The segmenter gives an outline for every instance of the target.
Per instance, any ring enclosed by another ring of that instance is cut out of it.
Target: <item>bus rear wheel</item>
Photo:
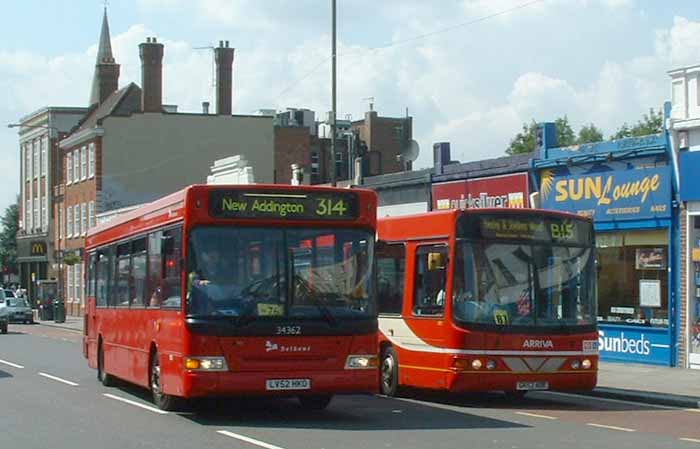
[[[396,354],[392,347],[387,347],[382,353],[381,359],[380,378],[380,390],[382,394],[392,397],[397,395],[398,391],[398,362]]]
[[[174,411],[178,410],[181,404],[180,399],[174,396],[163,393],[161,385],[161,369],[160,367],[158,353],[154,352],[151,357],[150,370],[150,386],[154,404],[160,409],[166,411]]]
[[[303,409],[308,410],[322,410],[326,408],[329,404],[332,398],[332,395],[316,395],[312,396],[299,396],[299,401]]]
[[[111,375],[105,372],[104,357],[102,342],[100,341],[98,345],[97,377],[103,386],[107,387],[111,387],[115,385],[114,377]]]

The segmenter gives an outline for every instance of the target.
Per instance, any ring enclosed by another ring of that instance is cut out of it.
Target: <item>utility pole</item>
[[[336,186],[336,119],[337,115],[336,106],[336,0],[331,0],[332,4],[332,105],[331,128],[331,161],[330,165],[331,171],[330,181],[332,186]]]

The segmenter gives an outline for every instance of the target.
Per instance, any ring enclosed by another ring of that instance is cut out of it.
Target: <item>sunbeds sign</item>
[[[349,192],[302,192],[298,193],[286,191],[247,192],[243,190],[214,190],[209,193],[209,212],[212,217],[221,218],[268,218],[303,220],[341,220],[356,219],[358,210],[356,194]]]

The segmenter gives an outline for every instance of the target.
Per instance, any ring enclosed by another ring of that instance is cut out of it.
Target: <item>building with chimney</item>
[[[236,155],[242,156],[254,170],[256,182],[273,182],[273,116],[232,115],[232,67],[235,50],[222,40],[214,50],[217,80],[215,112],[180,113],[175,106],[163,105],[163,60],[166,55],[164,45],[151,36],[138,46],[141,63],[141,86],[131,83],[123,87],[118,87],[119,67],[112,52],[106,11],[103,20],[91,96],[90,110],[66,138],[59,143],[63,158],[64,183],[60,187],[60,199],[58,214],[61,225],[56,235],[55,245],[66,255],[63,280],[68,313],[79,314],[84,301],[81,268],[82,250],[87,230],[96,224],[96,215],[152,201],[191,184],[206,182],[213,161]]]
[[[363,120],[336,119],[336,137],[335,162],[331,163],[331,137],[330,114],[327,120],[319,122],[314,120],[315,113],[307,109],[290,108],[275,115],[275,182],[286,184],[291,182],[291,164],[297,164],[304,170],[307,184],[324,184],[332,181],[335,169],[335,181],[344,181],[355,177],[355,158],[362,157],[362,176],[373,176],[412,170],[412,161],[406,160],[402,155],[412,138],[412,117],[381,117],[370,105],[370,111],[366,112]]]

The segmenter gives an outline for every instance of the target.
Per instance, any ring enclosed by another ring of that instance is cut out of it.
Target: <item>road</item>
[[[337,397],[325,412],[306,412],[292,400],[225,400],[204,402],[185,413],[164,413],[152,407],[145,391],[126,385],[107,389],[97,382],[94,370],[88,368],[80,352],[80,333],[39,325],[11,325],[9,334],[0,336],[0,448],[116,448],[226,448],[255,449],[426,448],[616,448],[700,448],[700,413],[696,410],[654,406],[549,392],[533,394],[519,404],[508,403],[500,394],[455,397],[417,392],[400,399],[366,396]]]

